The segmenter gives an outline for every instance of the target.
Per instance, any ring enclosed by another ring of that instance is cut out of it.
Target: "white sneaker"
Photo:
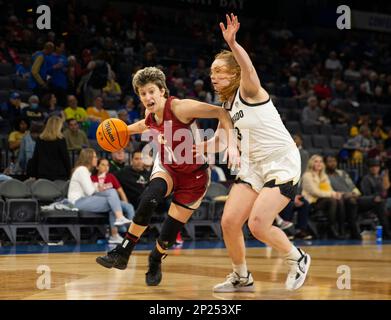
[[[123,237],[122,237],[118,234],[115,236],[110,236],[109,240],[108,241],[109,244],[121,244],[123,241]]]
[[[304,283],[310,266],[311,260],[310,255],[304,252],[298,248],[298,249],[302,256],[299,260],[286,259],[286,263],[287,263],[290,269],[288,275],[285,285],[287,290],[291,290],[290,291],[299,289]]]
[[[124,217],[118,218],[116,219],[114,223],[115,226],[121,226],[127,224],[129,224],[133,221],[131,220],[130,220],[123,216]]]
[[[213,289],[214,292],[221,292],[219,293],[228,292],[254,292],[255,288],[253,278],[250,272],[248,272],[248,276],[246,277],[240,277],[238,273],[234,272],[233,272],[227,276],[225,282],[216,285]]]
[[[281,230],[285,230],[290,228],[294,225],[293,224],[292,222],[283,220],[283,221],[280,226],[279,226]]]

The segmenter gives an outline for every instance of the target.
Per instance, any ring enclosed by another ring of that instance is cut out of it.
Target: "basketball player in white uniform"
[[[250,231],[256,238],[283,254],[289,267],[288,276],[285,285],[287,290],[295,290],[303,286],[310,264],[310,256],[293,245],[282,230],[272,225],[273,221],[289,202],[294,199],[301,171],[301,163],[299,151],[281,119],[268,94],[262,87],[255,69],[246,51],[236,42],[235,37],[240,25],[236,16],[232,15],[227,17],[227,27],[220,23],[223,36],[232,51],[224,51],[217,55],[211,67],[211,80],[224,108],[229,112],[235,128],[241,149],[241,165],[236,181],[229,194],[222,217],[222,226],[225,244],[232,262],[233,272],[227,276],[226,281],[216,285],[213,290],[217,292],[251,292],[255,290],[251,273],[248,271],[245,258],[245,246],[242,228],[247,219]],[[219,129],[213,138],[198,146],[202,153],[212,146],[217,146],[216,152],[220,151],[224,141]]]

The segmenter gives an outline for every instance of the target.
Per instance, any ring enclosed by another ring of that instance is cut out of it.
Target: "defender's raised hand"
[[[240,27],[240,23],[238,22],[238,18],[232,12],[231,15],[226,14],[227,23],[227,27],[226,28],[223,22],[220,23],[220,27],[222,31],[223,36],[225,40],[229,45],[234,43],[235,41],[236,34],[238,31]]]

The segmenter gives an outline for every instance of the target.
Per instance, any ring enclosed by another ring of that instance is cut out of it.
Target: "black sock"
[[[136,236],[128,232],[127,232],[121,245],[120,246],[123,252],[129,255],[130,255],[138,241],[139,241],[139,237]]]

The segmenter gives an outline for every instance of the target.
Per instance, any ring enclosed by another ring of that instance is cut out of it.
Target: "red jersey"
[[[103,181],[99,181],[102,179],[97,175],[93,175],[92,174],[91,179],[94,183],[98,183],[102,184],[105,190],[113,188],[117,190],[117,189],[121,188],[121,186],[118,180],[113,174],[109,173],[107,173],[104,178]]]
[[[195,126],[194,119],[189,123],[184,123],[179,120],[172,111],[171,106],[172,100],[176,98],[172,96],[167,99],[164,107],[163,116],[163,121],[159,124],[155,121],[154,114],[150,113],[145,119],[146,126],[151,129],[154,141],[158,144],[160,160],[165,169],[169,172],[174,174],[179,173],[191,173],[196,171],[205,166],[206,162],[204,157],[199,155],[196,157],[192,150],[195,141],[192,129]]]

